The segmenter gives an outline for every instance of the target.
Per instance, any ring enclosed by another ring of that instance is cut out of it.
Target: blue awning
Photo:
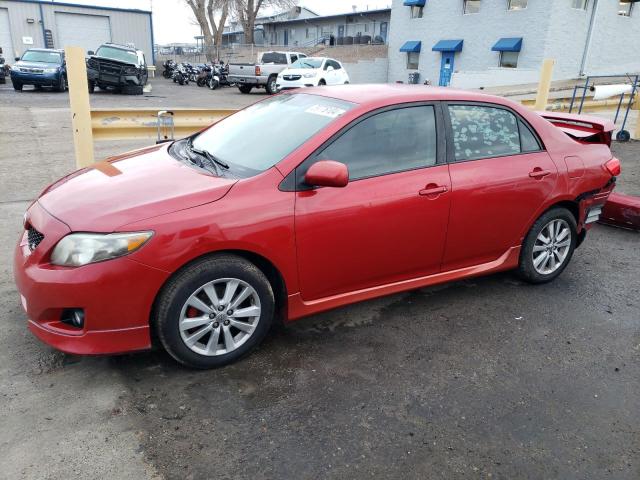
[[[417,6],[424,7],[426,2],[426,0],[404,0],[404,6]]]
[[[421,50],[421,41],[406,41],[400,49],[401,52],[420,52]]]
[[[514,38],[502,38],[492,47],[492,51],[509,52],[521,52],[523,37],[516,37]]]
[[[458,52],[462,51],[463,45],[463,40],[441,40],[432,47],[432,51],[449,52]]]

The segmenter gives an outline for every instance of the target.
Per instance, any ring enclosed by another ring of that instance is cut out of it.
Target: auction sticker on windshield
[[[344,114],[346,110],[338,107],[326,105],[313,105],[306,109],[305,112],[328,117],[331,118],[336,118]]]

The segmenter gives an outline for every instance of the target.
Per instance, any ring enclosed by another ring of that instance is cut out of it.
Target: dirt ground
[[[11,258],[25,208],[44,186],[74,168],[67,95],[48,92],[15,92],[0,85],[0,324],[0,478],[15,479],[209,479],[391,479],[639,479],[640,475],[640,239],[638,233],[597,225],[561,277],[547,286],[528,286],[506,273],[396,295],[314,316],[270,335],[259,350],[241,362],[220,370],[202,372],[183,369],[160,351],[99,358],[69,356],[52,350],[29,334],[11,273]],[[126,98],[102,92],[91,97],[94,106],[189,106],[240,107],[262,96],[258,93],[247,97],[229,89],[212,92],[192,86],[178,87],[158,78],[150,95]],[[618,190],[640,196],[640,141],[613,147],[623,166]],[[138,142],[98,145],[98,157],[139,146]]]

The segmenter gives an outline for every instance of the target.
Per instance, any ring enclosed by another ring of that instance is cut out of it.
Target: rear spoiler
[[[616,125],[612,121],[602,118],[593,116],[544,111],[545,112],[537,112],[544,118],[560,129],[570,137],[582,143],[594,143],[605,144],[611,147],[612,135]]]

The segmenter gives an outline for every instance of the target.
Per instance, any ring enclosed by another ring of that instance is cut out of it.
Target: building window
[[[587,10],[588,0],[573,0],[572,3],[572,8],[582,10]]]
[[[419,57],[420,53],[418,52],[408,52],[407,55],[407,69],[417,70],[419,67]]]
[[[500,67],[505,68],[517,68],[519,52],[502,51],[500,54]]]
[[[631,16],[633,7],[633,2],[632,4],[631,0],[627,0],[625,1],[623,0],[619,2],[619,8],[618,15],[622,16],[629,17]]]
[[[464,14],[472,14],[479,13],[480,9],[480,5],[481,1],[479,0],[464,0]]]
[[[526,9],[527,7],[528,0],[508,0],[508,10],[519,10]]]
[[[424,7],[422,6],[412,6],[411,9],[411,18],[421,18],[423,17],[423,13]]]

